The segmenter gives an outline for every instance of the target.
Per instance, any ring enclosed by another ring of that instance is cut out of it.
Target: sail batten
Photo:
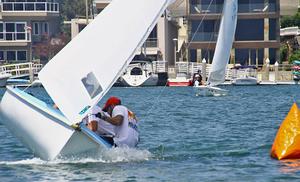
[[[168,0],[113,0],[95,19],[60,52],[47,64],[39,74],[39,78],[52,99],[71,123],[76,123],[81,121],[91,107],[98,103],[102,97],[106,94],[131,61],[135,54],[135,50],[144,43],[148,36],[150,34],[158,19],[167,7],[169,2]]]
[[[238,4],[237,0],[225,0],[224,3],[223,11],[221,21],[217,42],[213,59],[212,63],[212,67],[208,78],[208,82],[210,86],[214,86],[223,83],[225,80],[226,68],[229,61],[230,56],[230,52],[234,38],[236,28],[237,20],[237,16]]]

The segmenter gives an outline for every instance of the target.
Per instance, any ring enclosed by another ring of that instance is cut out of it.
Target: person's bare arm
[[[98,128],[98,125],[97,121],[92,121],[88,123],[87,127],[94,132],[96,132]]]
[[[118,115],[114,117],[110,117],[104,116],[104,120],[114,125],[118,126],[122,125],[124,117],[122,115]]]

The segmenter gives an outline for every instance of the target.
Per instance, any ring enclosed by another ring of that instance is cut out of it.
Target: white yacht
[[[154,72],[152,63],[149,61],[133,61],[127,68],[124,74],[119,78],[119,82],[120,82],[122,86],[134,87],[143,86],[156,86],[158,83],[158,74],[157,74]]]
[[[256,85],[258,84],[258,80],[256,74],[256,67],[254,66],[237,66],[233,68],[233,77],[232,84],[235,85],[240,85],[238,86],[245,85]]]

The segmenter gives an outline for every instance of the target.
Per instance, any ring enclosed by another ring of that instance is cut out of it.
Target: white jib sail
[[[169,0],[113,0],[94,20],[61,51],[45,66],[39,74],[39,78],[50,96],[62,112],[70,122],[69,124],[80,122],[90,108],[97,104],[100,100],[108,91],[135,55],[135,50],[143,44],[151,32],[157,21],[169,4]]]
[[[234,38],[236,27],[237,22],[238,0],[225,0],[224,3],[223,13],[220,26],[217,42],[215,50],[214,57],[212,62],[212,66],[208,79],[208,83],[210,86],[214,86],[224,82],[225,78],[226,68],[229,61],[231,48],[232,48],[232,45]]]

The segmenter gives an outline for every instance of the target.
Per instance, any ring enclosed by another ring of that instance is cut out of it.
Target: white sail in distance
[[[223,10],[220,27],[216,46],[211,68],[208,79],[208,85],[210,86],[214,86],[224,82],[225,80],[226,68],[229,61],[232,44],[234,40],[234,37],[237,23],[238,1],[239,0],[225,0]]]
[[[62,112],[70,122],[69,124],[80,122],[90,108],[97,104],[108,91],[131,61],[135,54],[136,49],[141,46],[150,34],[158,19],[165,10],[171,1],[167,0],[113,0],[89,25],[66,46],[43,68],[39,74],[39,78],[47,92]]]

